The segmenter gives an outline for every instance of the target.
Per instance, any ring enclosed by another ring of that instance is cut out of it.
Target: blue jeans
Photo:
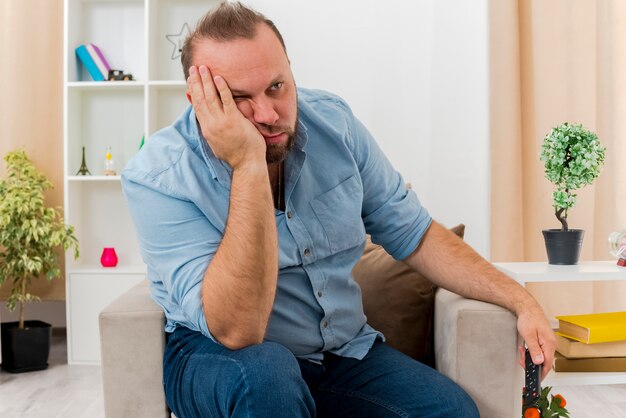
[[[414,360],[378,340],[362,360],[341,357],[327,353],[321,365],[297,359],[289,350],[279,344],[268,342],[233,351],[216,343],[197,332],[180,327],[168,335],[164,358],[164,387],[168,405],[178,418],[257,417],[277,418],[284,417],[444,417],[467,418],[480,417],[473,401],[459,386],[433,369]]]

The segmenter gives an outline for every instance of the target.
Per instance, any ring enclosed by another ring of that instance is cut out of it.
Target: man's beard
[[[273,127],[266,127],[270,134],[277,133],[281,131],[286,133],[288,136],[287,142],[283,144],[266,144],[266,160],[267,164],[273,164],[281,162],[285,159],[295,143],[295,139],[297,135],[298,120],[297,117],[293,128],[288,129]]]

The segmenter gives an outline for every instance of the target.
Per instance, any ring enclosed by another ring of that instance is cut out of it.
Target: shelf
[[[70,253],[66,254],[66,275],[68,358],[69,364],[90,364],[99,362],[98,314],[104,306],[146,276],[147,269],[143,262],[134,226],[124,198],[120,176],[104,176],[105,156],[110,146],[116,172],[120,174],[130,159],[136,155],[143,140],[148,141],[149,134],[173,123],[189,105],[186,96],[186,87],[178,50],[186,24],[191,28],[204,13],[222,0],[64,0],[64,148],[65,218],[67,223],[73,226],[80,245],[80,258],[75,261]],[[75,55],[75,47],[90,42],[98,46],[110,67],[133,75],[133,81],[94,81]],[[104,247],[114,247],[120,262],[116,268],[105,268],[100,265],[100,258]],[[83,160],[82,156],[92,176],[76,176]]]
[[[183,80],[154,80],[148,82],[149,87],[150,86],[154,86],[173,87],[186,87],[186,82]]]
[[[121,274],[125,275],[130,274],[147,274],[147,269],[145,265],[137,265],[119,266],[106,268],[99,265],[91,264],[93,265],[77,265],[68,269],[68,274]]]
[[[99,266],[100,258],[103,248],[108,247],[114,247],[119,257],[120,266],[132,266],[143,265],[133,223],[128,212],[122,191],[121,181],[106,178],[102,180],[88,181],[81,180],[68,182],[66,192],[69,197],[65,211],[68,223],[74,226],[80,245],[80,259],[75,261],[71,256],[66,259],[66,269],[71,270],[77,268]]]
[[[557,265],[551,265],[546,262],[526,262],[504,263],[494,263],[495,267],[523,285],[529,283],[582,282],[611,281],[626,280],[626,268],[618,267],[615,260],[609,261],[587,261],[574,265],[561,266]],[[544,386],[590,385],[610,384],[626,384],[626,372],[558,372],[552,371],[543,383]],[[551,319],[551,326],[558,326],[556,319]]]
[[[68,176],[68,181],[73,182],[79,181],[82,182],[91,182],[112,181],[120,181],[120,177],[119,175],[113,176],[107,176],[93,175],[91,176]]]
[[[130,1],[128,0],[79,0],[83,3],[89,4],[90,3],[122,3]]]
[[[552,371],[542,383],[542,386],[559,386],[582,385],[620,384],[626,384],[626,372],[556,372]]]
[[[494,266],[504,273],[520,283],[541,282],[573,282],[626,280],[626,268],[617,266],[615,261],[587,261],[575,265],[563,266],[551,265],[546,262],[494,263]]]
[[[67,81],[72,82],[83,81],[88,82],[92,79],[83,66],[78,63],[74,51],[79,44],[93,43],[99,47],[111,68],[122,70],[126,73],[130,73],[138,80],[146,79],[146,53],[144,29],[145,1],[141,0],[117,1],[100,1],[66,0],[66,15]]]
[[[86,164],[92,174],[99,175],[104,171],[104,164],[107,145],[111,147],[113,158],[118,174],[131,158],[137,153],[144,132],[144,87],[138,84],[129,87],[99,88],[92,86],[107,83],[103,82],[88,83],[93,87],[84,88],[81,83],[75,83],[81,86],[67,90],[68,107],[67,122],[67,155],[68,161],[67,168],[69,176],[75,176],[81,166],[82,158],[82,147],[85,147]]]
[[[136,81],[75,81],[73,82],[68,82],[67,87],[72,90],[90,90],[111,89],[119,89],[121,90],[128,89],[132,90],[137,89],[143,89],[144,85],[142,82]]]

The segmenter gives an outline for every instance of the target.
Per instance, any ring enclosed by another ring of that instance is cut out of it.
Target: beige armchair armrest
[[[115,300],[102,311],[99,316],[103,387],[106,418],[119,418],[128,417],[139,418],[170,417],[170,413],[166,405],[162,383],[162,363],[164,348],[164,312],[149,297],[149,282],[145,280]]]
[[[515,316],[503,308],[479,301],[467,299],[443,289],[439,289],[436,294],[435,307],[435,356],[436,368],[443,374],[449,377],[467,391],[477,404],[482,418],[492,418],[513,417],[521,415],[522,375],[517,357],[518,336]]]

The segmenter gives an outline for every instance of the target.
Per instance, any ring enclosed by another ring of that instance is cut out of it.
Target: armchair
[[[435,300],[434,331],[434,351],[436,368],[463,387],[476,402],[483,418],[498,418],[516,416],[515,411],[521,411],[521,379],[516,378],[517,335],[515,318],[511,313],[497,306],[464,298],[442,289],[437,289]],[[103,385],[106,417],[110,418],[133,417],[169,417],[170,413],[166,405],[162,384],[162,360],[164,345],[164,312],[150,299],[148,282],[144,281],[119,297],[102,311],[99,318],[101,342]]]

